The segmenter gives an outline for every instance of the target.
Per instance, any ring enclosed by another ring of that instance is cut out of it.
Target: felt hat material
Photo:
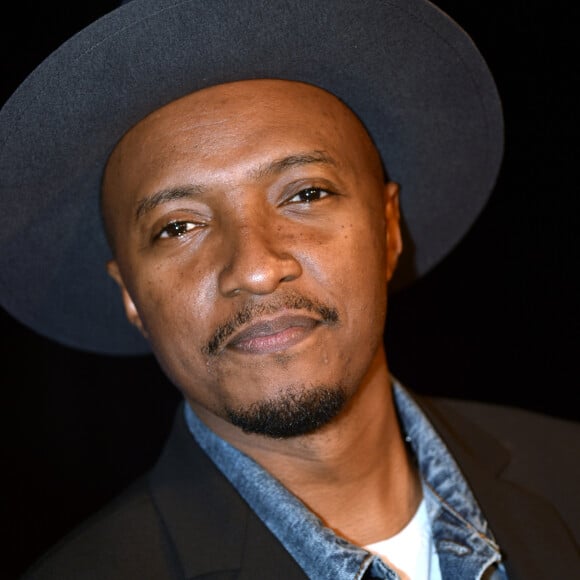
[[[104,164],[117,141],[129,128],[154,109],[192,91],[215,84],[249,78],[281,78],[312,83],[338,96],[359,116],[380,151],[390,178],[400,183],[404,252],[392,287],[402,288],[431,269],[458,243],[480,213],[493,188],[503,154],[503,121],[500,101],[490,70],[468,35],[436,6],[423,0],[292,0],[131,0],[85,28],[62,45],[31,73],[0,111],[0,304],[25,325],[67,346],[107,354],[135,354],[149,352],[147,343],[125,318],[117,286],[106,273],[105,263],[111,256],[100,221],[99,192]]]

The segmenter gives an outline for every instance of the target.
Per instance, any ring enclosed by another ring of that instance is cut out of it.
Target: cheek
[[[336,272],[337,286],[348,308],[354,333],[367,333],[370,328],[374,332],[382,331],[386,314],[387,282],[385,237],[382,228],[378,227],[373,228],[364,226],[362,227],[348,223],[342,230],[342,244],[336,260]]]
[[[368,294],[382,293],[386,288],[386,247],[384,230],[378,223],[374,228],[367,226],[371,219],[358,222],[348,221],[339,224],[334,235],[324,242],[320,242],[315,261],[316,270],[342,298],[349,298],[354,291],[353,302],[362,299]]]
[[[203,340],[207,340],[209,315],[214,298],[212,289],[207,277],[193,267],[166,267],[157,265],[149,269],[143,268],[141,276],[135,280],[135,302],[143,324],[155,353],[164,358],[181,357],[185,352],[188,357],[199,351]]]
[[[206,301],[207,291],[201,283],[192,286],[188,284],[184,274],[176,274],[174,278],[168,279],[168,273],[164,271],[162,276],[153,276],[142,281],[140,299],[143,322],[146,329],[154,356],[166,375],[180,391],[209,408],[217,408],[219,401],[217,397],[218,391],[215,387],[217,377],[207,365],[201,350],[207,343],[212,330],[209,305],[212,300]]]

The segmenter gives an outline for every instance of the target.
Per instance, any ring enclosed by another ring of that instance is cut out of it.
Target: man
[[[577,546],[565,523],[525,467],[510,464],[505,447],[466,419],[466,408],[415,398],[390,376],[382,338],[389,288],[398,272],[402,285],[432,266],[464,232],[481,208],[493,184],[501,155],[501,113],[493,82],[479,54],[458,27],[426,3],[318,4],[313,12],[281,2],[248,3],[241,12],[228,2],[175,4],[135,0],[89,28],[45,63],[6,106],[1,123],[13,133],[3,154],[4,196],[13,220],[25,200],[13,194],[17,182],[43,214],[42,232],[27,250],[71,272],[68,285],[47,275],[40,287],[32,287],[14,257],[23,253],[15,224],[5,224],[6,288],[18,286],[22,293],[6,292],[5,305],[30,325],[64,343],[91,350],[130,353],[149,348],[185,398],[164,453],[150,474],[33,568],[27,577],[168,578],[178,577],[445,578],[572,577],[579,564]],[[101,261],[120,289],[128,327],[114,305],[111,284],[92,270],[106,248],[98,217],[98,193],[111,256]],[[38,139],[46,160],[35,154],[31,135],[55,136],[64,135],[46,149],[48,139]],[[469,195],[470,207],[458,216],[449,209]],[[65,308],[41,307],[48,290]],[[501,431],[502,421],[493,413],[484,419]],[[397,265],[412,242],[412,261]],[[108,74],[104,89],[94,90],[105,70]],[[204,54],[191,60],[193,46]],[[270,55],[274,44],[287,49]]]

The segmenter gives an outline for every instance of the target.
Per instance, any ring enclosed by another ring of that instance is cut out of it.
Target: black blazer
[[[90,580],[238,579],[302,579],[306,576],[278,541],[261,522],[190,436],[180,408],[162,455],[154,468],[117,499],[64,539],[25,574],[26,579]],[[511,580],[580,579],[580,555],[578,547],[580,532],[580,424],[499,406],[421,397],[416,398],[455,457],[477,498],[502,550]]]

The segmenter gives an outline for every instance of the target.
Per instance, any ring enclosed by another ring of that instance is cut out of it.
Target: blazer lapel
[[[525,579],[566,578],[572,570],[578,570],[579,562],[578,548],[565,524],[551,504],[526,488],[525,482],[516,482],[505,479],[503,474],[511,459],[509,450],[489,434],[461,415],[461,403],[449,404],[443,400],[417,397],[417,401],[423,409],[457,461],[479,504],[502,551],[510,580]]]
[[[163,452],[150,477],[150,486],[153,500],[168,532],[170,550],[174,552],[174,558],[186,579],[212,574],[212,578],[282,578],[286,579],[305,578],[304,574],[289,554],[249,508],[233,487],[197,444],[187,429],[180,405],[173,428]]]
[[[241,569],[239,580],[272,579],[291,580],[305,580],[307,576],[281,544],[262,523],[254,513],[250,512],[247,522],[246,535],[246,543],[244,547]]]

